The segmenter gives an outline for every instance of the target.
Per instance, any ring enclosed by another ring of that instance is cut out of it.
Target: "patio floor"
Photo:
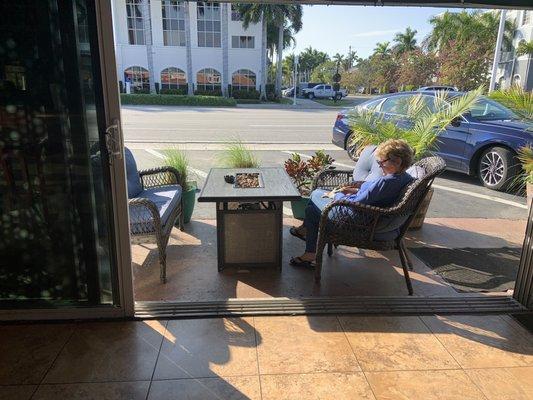
[[[155,245],[132,245],[135,297],[137,301],[173,300],[178,301],[216,301],[230,299],[270,298],[277,297],[298,298],[323,296],[327,297],[356,296],[399,296],[408,295],[399,258],[397,251],[379,252],[361,250],[340,246],[329,259],[325,254],[321,285],[314,285],[313,271],[289,266],[289,258],[303,251],[303,242],[291,236],[288,231],[291,226],[300,224],[296,219],[284,218],[283,267],[281,272],[270,269],[227,269],[218,273],[216,254],[216,220],[192,220],[186,227],[184,233],[174,228],[167,251],[167,284],[159,283],[159,265]],[[526,221],[520,220],[465,218],[428,218],[421,230],[409,234],[407,246],[462,248],[469,247],[484,248],[521,247],[525,230]],[[444,280],[411,253],[415,269],[410,274],[416,296],[461,296],[470,294],[457,292]]]

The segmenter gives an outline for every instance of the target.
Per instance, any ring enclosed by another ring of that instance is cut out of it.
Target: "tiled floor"
[[[159,278],[159,265],[155,245],[132,245],[135,298],[140,301],[172,300],[177,301],[198,301],[225,300],[229,298],[316,297],[369,296],[403,296],[407,294],[403,273],[397,251],[375,252],[340,246],[330,258],[325,255],[321,285],[314,285],[313,271],[289,266],[289,258],[303,252],[304,243],[288,234],[290,226],[297,225],[300,221],[284,218],[283,263],[282,271],[270,269],[244,268],[239,269],[229,268],[221,272],[217,271],[216,238],[216,220],[194,220],[186,226],[185,232],[173,230],[167,251],[167,284],[161,284]],[[450,219],[436,218],[427,220],[421,230],[408,233],[408,247],[422,246],[439,247],[521,247],[525,228],[524,221],[472,219]],[[450,285],[413,255],[414,269],[410,274],[416,296],[461,296]]]
[[[18,325],[0,326],[0,400],[44,399],[48,400],[197,399],[201,400],[218,399],[336,399],[401,400],[464,399],[533,399],[533,336],[507,316],[344,316],[253,317],[245,318]]]

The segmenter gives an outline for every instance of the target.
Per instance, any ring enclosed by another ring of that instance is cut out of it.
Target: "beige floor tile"
[[[255,335],[252,318],[235,318],[225,319],[218,318],[214,319],[201,319],[169,321],[167,328],[167,338],[163,344],[156,368],[154,379],[198,378],[205,377],[249,375],[256,375],[258,371],[255,343]]]
[[[129,322],[86,323],[80,324],[48,373],[45,378],[45,383],[63,383],[117,381],[150,380],[155,366],[158,353],[165,333],[164,329],[166,322],[153,321]]]
[[[466,370],[466,372],[472,380],[482,391],[489,400],[529,400],[533,399],[533,367],[516,367],[514,368],[505,368],[483,369]]]
[[[0,384],[38,384],[72,333],[74,324],[34,324],[32,325],[8,325],[0,327]]]
[[[371,389],[362,372],[355,373],[330,373],[308,374],[261,375],[261,384],[263,400],[298,400],[302,399],[311,400],[324,400],[328,399],[343,400],[375,400]]]
[[[465,315],[461,316],[425,316],[421,317],[456,360],[464,368],[479,368],[525,366],[533,366],[533,335],[519,331],[507,321],[496,315],[482,315],[472,316]]]
[[[258,334],[258,350],[260,373],[265,374],[328,372],[353,372],[361,370],[336,317],[324,316],[299,316],[297,317],[263,317],[255,318],[255,324]]]
[[[77,400],[145,400],[147,394],[150,382],[148,381],[139,381],[135,382],[90,383],[68,384],[61,384],[41,385],[32,399],[33,400],[56,400],[60,399]]]
[[[485,400],[485,398],[478,388],[471,382],[465,372],[461,370],[441,370],[439,371],[407,371],[385,372],[367,372],[366,376],[372,388],[377,400]]]
[[[339,318],[345,332],[363,371],[374,371],[428,369],[451,369],[460,367],[432,333],[428,329],[417,316],[403,316],[399,317],[385,316],[368,317],[354,316],[348,316]]]
[[[148,399],[153,400],[257,400],[261,399],[259,377],[257,376],[210,378],[155,381],[152,382]]]
[[[0,400],[14,400],[12,399],[21,400],[29,400],[34,392],[37,386],[35,385],[26,385],[22,386],[0,386]]]

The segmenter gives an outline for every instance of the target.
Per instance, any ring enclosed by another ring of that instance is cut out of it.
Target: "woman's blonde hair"
[[[403,173],[413,162],[413,151],[406,141],[401,139],[390,139],[380,144],[376,149],[375,154],[377,158],[384,160],[385,159],[391,159],[394,161],[399,160],[401,161],[400,168]]]

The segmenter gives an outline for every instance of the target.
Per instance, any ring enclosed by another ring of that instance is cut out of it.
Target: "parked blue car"
[[[518,149],[533,142],[533,125],[522,120],[513,112],[499,103],[482,96],[473,109],[451,125],[440,135],[436,153],[444,159],[447,165],[447,169],[479,177],[483,185],[493,190],[505,190],[513,182],[513,178],[520,172],[520,165],[516,157]],[[385,119],[390,119],[399,124],[408,123],[408,118],[403,111],[409,97],[421,95],[427,97],[426,104],[430,107],[434,107],[433,103],[434,91],[426,92],[406,92],[384,95],[362,103],[356,107],[381,113]],[[332,143],[348,151],[349,156],[354,158],[355,150],[350,144],[351,131],[348,122],[347,115],[351,110],[345,110],[338,114],[333,129]],[[448,92],[450,97],[465,95],[461,92]]]

